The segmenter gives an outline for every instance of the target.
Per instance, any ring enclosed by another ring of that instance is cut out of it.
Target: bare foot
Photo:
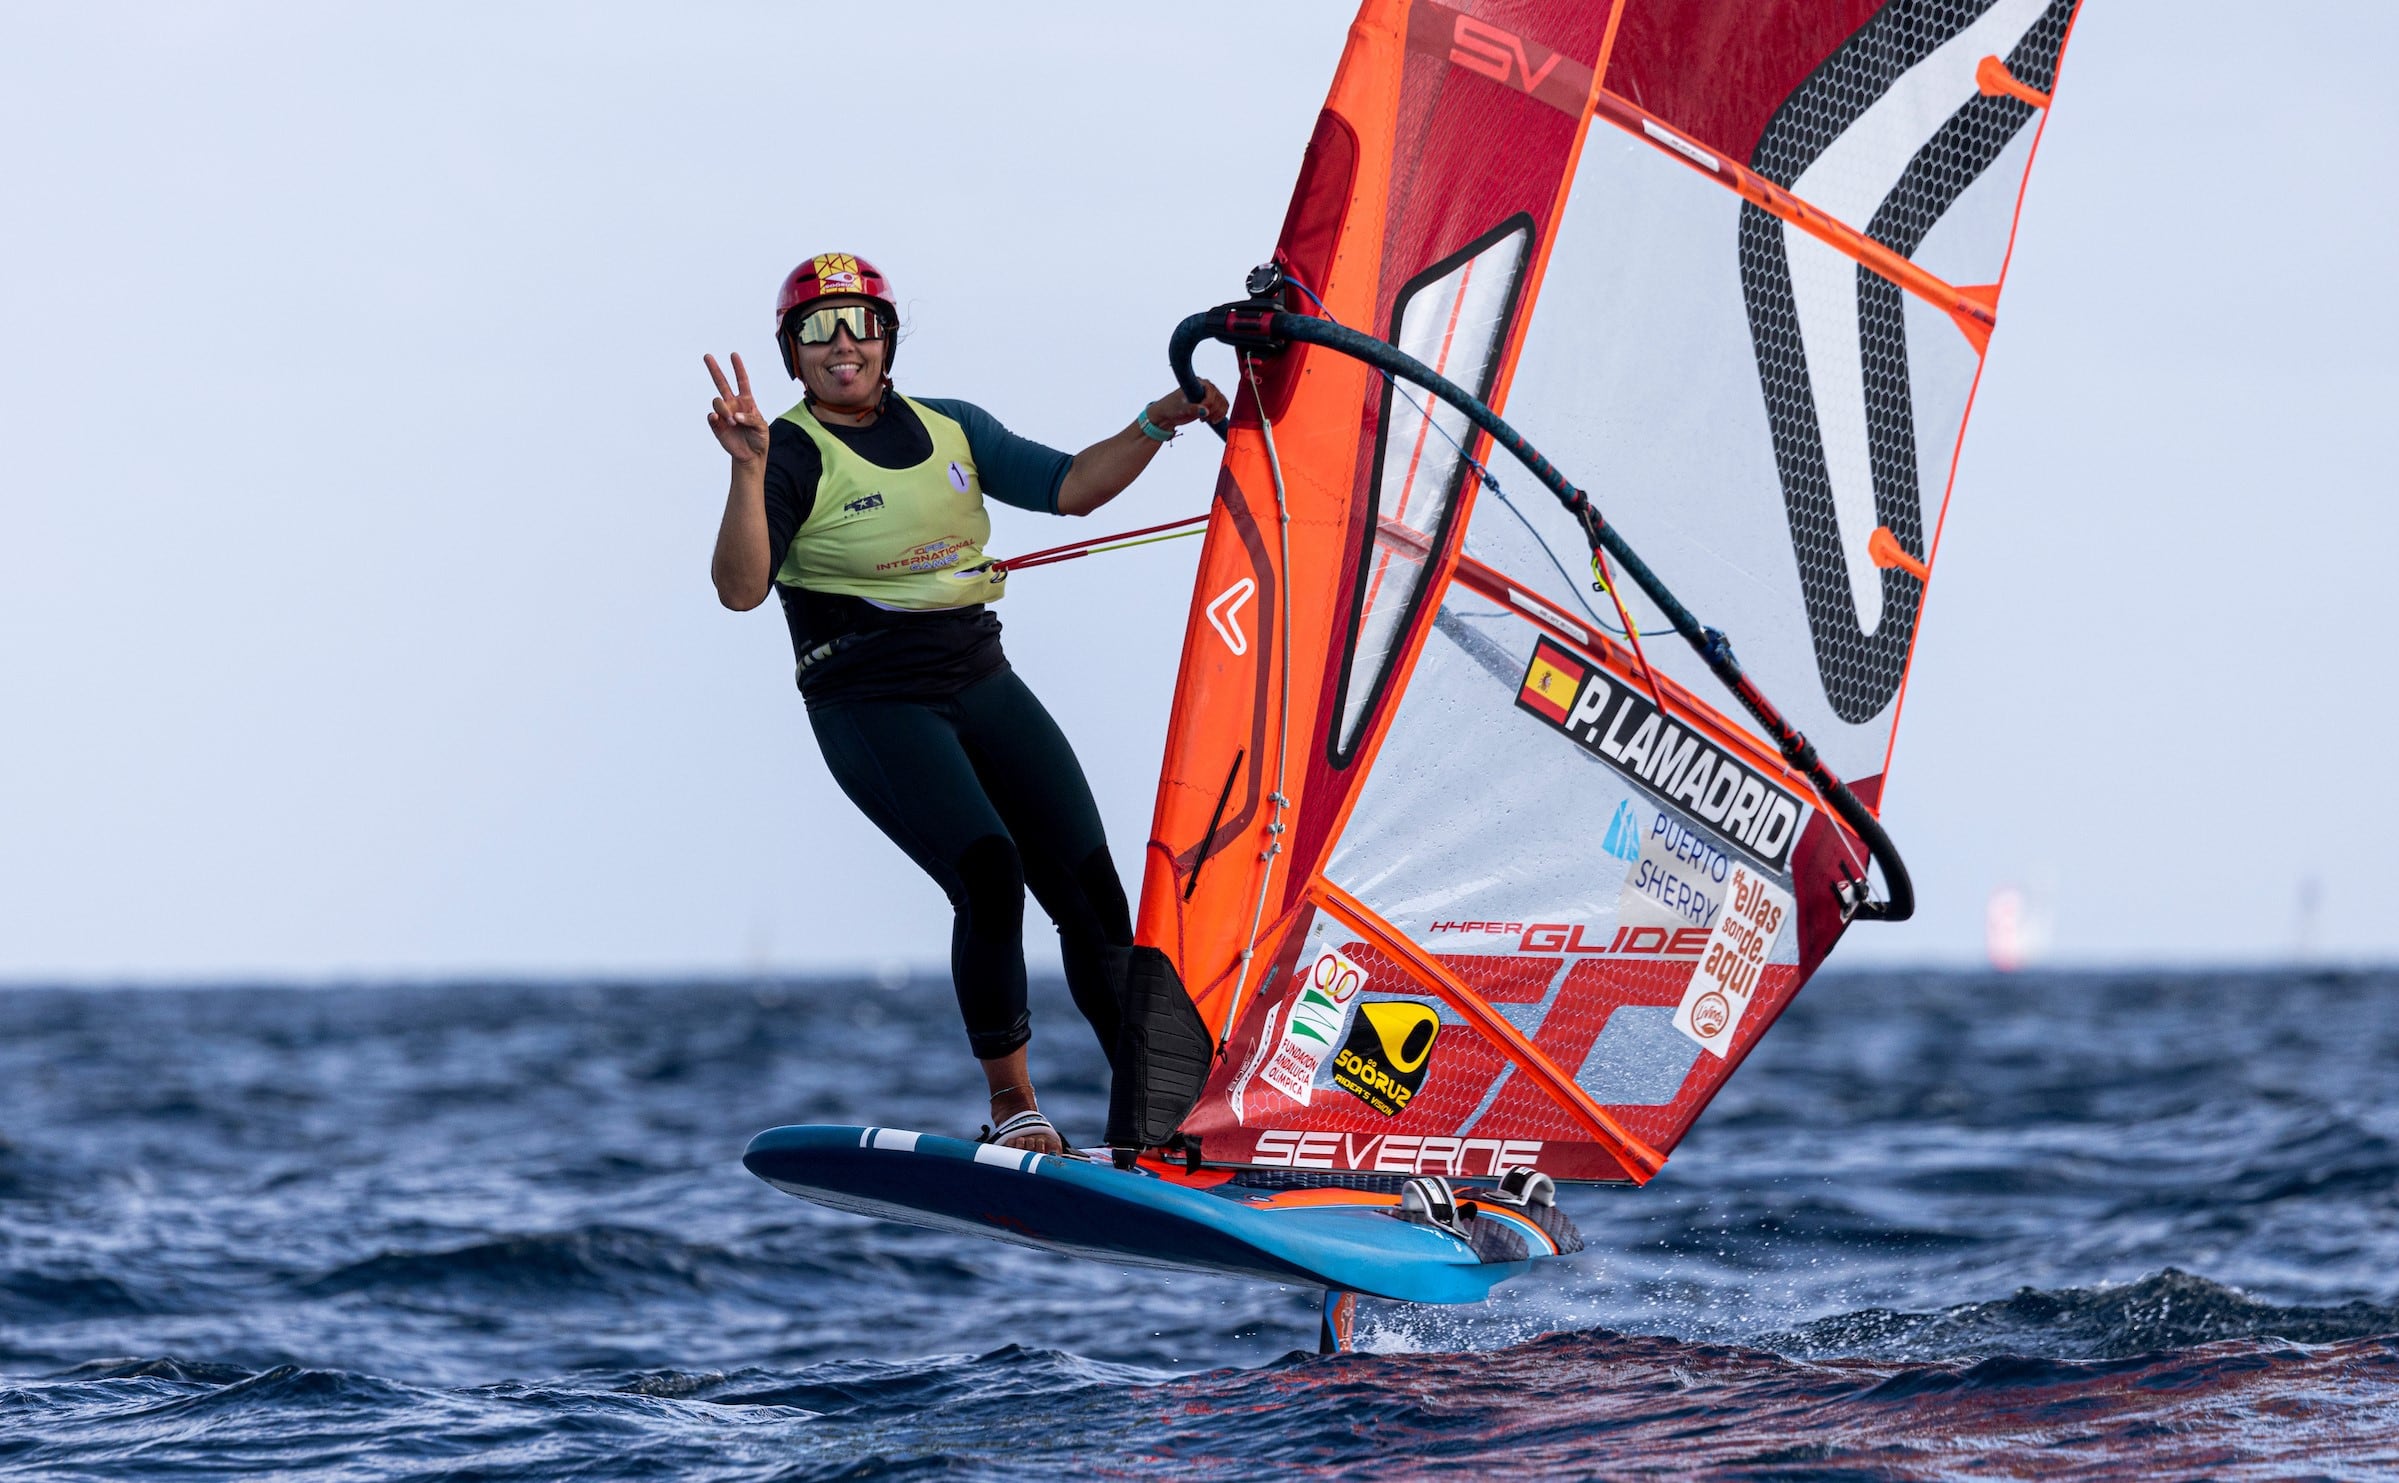
[[[1002,1146],[1014,1149],[1061,1157],[1067,1152],[1062,1138],[1054,1134],[1034,1130],[1009,1139]]]
[[[1000,1142],[1002,1147],[1049,1155],[1063,1155],[1066,1151],[1063,1141],[1054,1131],[1036,1127],[1016,1134]],[[1029,1088],[1011,1088],[993,1096],[990,1104],[995,1127],[1022,1112],[1038,1112],[1038,1106]]]

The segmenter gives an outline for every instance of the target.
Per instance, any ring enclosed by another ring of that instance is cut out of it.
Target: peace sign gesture
[[[718,393],[711,405],[708,422],[719,443],[738,465],[765,459],[769,445],[769,424],[755,402],[742,358],[736,352],[730,358],[738,387],[729,384],[713,355],[703,356]]]

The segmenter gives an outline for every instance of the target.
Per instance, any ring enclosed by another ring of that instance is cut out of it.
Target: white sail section
[[[1845,778],[1883,772],[1923,592],[1918,576],[1876,555],[1878,539],[1919,563],[1929,559],[1988,330],[1878,271],[1810,225],[1767,213],[1692,159],[1710,146],[1650,123],[1645,134],[1604,130],[1587,140],[1515,378],[1509,419],[1575,479],[1700,619],[1727,632],[1745,668]],[[2012,98],[1986,96],[1976,76],[1984,58],[2036,51],[2047,75],[2070,8],[2053,0],[1995,0],[1983,7],[1890,6],[1784,105],[1758,145],[1751,169],[1820,214],[1971,298],[2000,278],[2038,113]],[[1466,550],[1611,630],[1617,616],[1581,565],[1584,542],[1546,498],[1480,502]],[[1653,662],[1730,715],[1738,713],[1656,611],[1626,592]],[[1512,494],[1538,488],[1503,456],[1496,470]]]

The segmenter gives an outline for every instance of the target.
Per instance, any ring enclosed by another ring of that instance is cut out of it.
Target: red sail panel
[[[1243,386],[1193,597],[1141,904],[1141,938],[1168,951],[1212,1027],[1222,1033],[1254,933],[1287,918],[1323,857],[1406,654],[1430,619],[1426,562],[1364,549],[1380,496],[1457,540],[1462,465],[1449,443],[1464,423],[1385,440],[1389,393],[1380,379],[1340,356],[1293,352],[1258,367],[1290,509],[1287,530],[1277,510],[1257,388]],[[1446,9],[1376,0],[1363,6],[1305,160],[1277,254],[1335,318],[1392,335],[1403,296],[1430,331],[1432,355],[1485,390],[1495,389],[1520,325],[1586,118],[1544,97],[1577,76],[1586,100],[1612,12],[1608,5],[1493,3]],[[1379,645],[1353,664],[1359,618],[1372,617]]]
[[[1494,468],[1516,499],[1479,495],[1466,458],[1481,446],[1463,417],[1326,350],[1297,348],[1247,366],[1193,605],[1142,898],[1141,937],[1170,953],[1223,1049],[1188,1131],[1215,1162],[1357,1174],[1487,1175],[1529,1164],[1560,1178],[1641,1182],[1652,1174],[1842,934],[1835,885],[1865,868],[1865,853],[1668,633],[1637,649],[1589,577],[1579,532],[1509,460]],[[1692,609],[1732,635],[1746,668],[1873,807],[1878,803],[1943,501],[1995,310],[2017,203],[2074,0],[1436,4],[1367,4],[1305,158],[1277,256],[1335,320],[1376,333],[1492,402],[1581,483]],[[1663,625],[1627,593],[1643,631]]]

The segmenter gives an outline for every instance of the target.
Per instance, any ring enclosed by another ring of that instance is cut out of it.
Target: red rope
[[[999,565],[1009,571],[1053,563],[1091,554],[1092,548],[1203,523],[1211,517],[1207,513],[1163,524],[1075,542],[1000,561]]]

